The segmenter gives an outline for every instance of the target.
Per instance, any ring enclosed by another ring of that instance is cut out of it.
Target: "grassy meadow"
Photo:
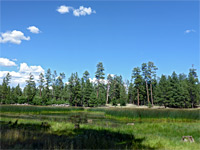
[[[200,148],[200,110],[198,109],[191,110],[183,109],[153,109],[121,108],[78,108],[73,107],[25,106],[1,105],[0,108],[1,109],[0,113],[1,117],[0,120],[1,126],[0,135],[1,149],[182,149],[189,149],[194,150]],[[193,136],[195,143],[185,142],[182,141],[182,136]],[[135,125],[127,125],[131,123]]]

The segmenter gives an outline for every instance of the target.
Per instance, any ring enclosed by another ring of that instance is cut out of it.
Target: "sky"
[[[93,0],[87,1],[25,1],[0,1],[1,8],[0,33],[0,84],[8,71],[12,76],[11,85],[15,86],[18,83],[23,86],[25,85],[25,80],[30,72],[34,75],[37,81],[39,73],[44,73],[49,67],[52,71],[56,70],[57,73],[64,72],[66,76],[66,82],[72,73],[77,72],[81,78],[84,71],[88,69],[91,79],[95,77],[96,66],[98,62],[103,62],[105,69],[105,74],[113,74],[122,75],[124,80],[129,80],[134,67],[140,67],[142,63],[152,61],[158,68],[157,75],[162,76],[160,74],[171,75],[174,70],[177,74],[182,73],[188,74],[189,70],[193,63],[195,68],[199,70],[200,66],[199,41],[199,1],[153,1],[97,1]]]

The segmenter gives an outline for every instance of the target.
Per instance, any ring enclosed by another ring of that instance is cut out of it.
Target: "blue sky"
[[[21,63],[25,63],[29,66],[41,66],[45,71],[49,68],[58,72],[65,72],[67,80],[72,72],[78,72],[80,77],[85,70],[89,70],[92,79],[96,70],[96,63],[103,62],[105,69],[105,73],[120,74],[126,79],[130,79],[131,73],[133,68],[139,66],[144,62],[153,61],[158,68],[157,73],[159,77],[162,74],[171,75],[173,71],[180,73],[188,73],[189,68],[194,64],[195,68],[200,68],[199,61],[199,1],[167,1],[163,2],[155,1],[144,2],[132,1],[112,1],[108,2],[104,1],[86,1],[82,2],[64,1],[60,2],[52,1],[40,1],[34,2],[20,1],[16,2],[12,1],[7,2],[1,1],[1,34],[14,30],[21,31],[25,37],[30,37],[30,40],[22,40],[20,44],[8,42],[1,43],[1,57],[14,61],[17,65],[9,67],[1,65],[1,72],[10,71],[19,72]],[[85,16],[75,16],[71,10],[63,15],[56,10],[63,5],[72,7],[77,10],[80,6],[91,9],[97,13],[86,14]],[[37,34],[31,33],[27,28],[31,26],[35,26],[41,31]]]

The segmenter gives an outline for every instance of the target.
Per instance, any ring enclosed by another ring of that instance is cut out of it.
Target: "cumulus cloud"
[[[29,77],[30,72],[33,76],[34,74],[34,79],[37,84],[39,79],[39,74],[42,73],[44,74],[45,73],[44,69],[40,66],[29,66],[25,63],[21,63],[18,71],[0,71],[0,84],[3,80],[3,79],[7,74],[8,72],[11,76],[11,81],[10,85],[13,86],[18,86],[16,85],[20,84],[20,87],[24,88],[26,84],[26,81]]]
[[[0,66],[9,67],[13,66],[17,66],[15,62],[10,60],[6,58],[0,58]]]
[[[88,7],[81,6],[77,9],[74,8],[70,6],[61,5],[63,6],[58,7],[57,11],[62,14],[69,13],[71,10],[73,13],[73,15],[78,17],[81,16],[91,15],[92,13],[96,13],[96,12],[94,9],[93,11],[91,7],[86,8]]]
[[[36,73],[40,73],[44,71],[42,67],[40,66],[29,66],[25,63],[21,63],[20,66],[19,72],[24,73],[29,73],[33,72]]]
[[[11,43],[16,44],[21,44],[22,40],[28,40],[26,41],[30,40],[30,37],[29,36],[25,37],[23,32],[15,30],[11,31],[8,31],[4,33],[1,33],[0,39],[0,43],[9,43],[7,42]]]
[[[193,29],[187,29],[189,30],[185,30],[186,35],[187,34],[193,32],[197,32]]]
[[[92,10],[91,7],[87,7],[89,8],[82,6],[80,6],[79,9],[74,9],[73,11],[73,15],[76,16],[80,16],[91,15],[92,13],[96,13],[96,11]]]
[[[33,33],[37,34],[41,32],[42,31],[38,30],[40,29],[34,26],[29,26],[27,29],[32,33]]]
[[[73,9],[73,8],[69,6],[61,5],[61,6],[57,8],[57,11],[62,14],[69,13],[70,10]]]

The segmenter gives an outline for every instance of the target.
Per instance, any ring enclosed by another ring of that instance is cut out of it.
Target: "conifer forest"
[[[132,79],[124,81],[122,75],[110,75],[106,76],[104,72],[105,69],[102,62],[99,62],[96,67],[95,76],[96,80],[92,82],[90,79],[90,73],[86,70],[81,77],[76,73],[72,73],[67,82],[64,82],[65,77],[65,73],[58,73],[49,69],[47,70],[45,74],[40,74],[37,87],[33,76],[30,72],[29,78],[26,82],[26,85],[24,89],[20,88],[19,84],[15,87],[11,87],[9,84],[12,77],[8,72],[0,87],[0,91],[1,104],[14,104],[16,103],[21,104],[25,103],[34,105],[70,104],[70,106],[89,107],[93,107],[104,106],[108,104],[115,106],[118,104],[121,106],[126,106],[126,104],[145,105],[151,107],[155,105],[173,108],[195,108],[199,105],[200,95],[200,83],[197,75],[197,71],[194,67],[189,69],[189,74],[178,74],[174,71],[171,75],[162,75],[159,77],[155,74],[158,69],[153,62],[144,63],[139,67],[135,67],[130,75]]]

